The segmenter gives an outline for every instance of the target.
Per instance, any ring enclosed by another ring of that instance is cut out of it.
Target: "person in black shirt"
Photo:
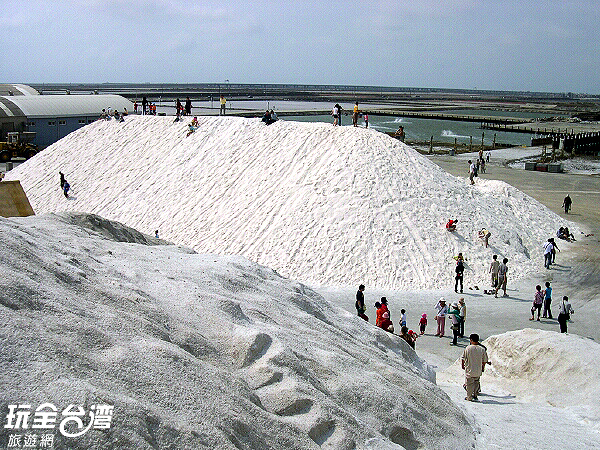
[[[364,314],[366,310],[364,300],[364,295],[363,293],[365,289],[365,286],[361,284],[356,294],[356,299],[355,306],[357,310],[357,315],[367,321],[368,321],[368,317]]]

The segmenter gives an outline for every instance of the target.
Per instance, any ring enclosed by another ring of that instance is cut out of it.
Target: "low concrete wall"
[[[0,181],[0,216],[5,217],[21,217],[33,215],[35,214],[19,181]]]

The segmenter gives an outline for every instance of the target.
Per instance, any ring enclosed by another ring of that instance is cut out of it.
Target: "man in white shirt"
[[[544,246],[544,254],[545,262],[544,264],[545,268],[549,269],[551,264],[552,258],[552,251],[554,247],[552,242],[549,238],[548,240]]]
[[[475,184],[474,180],[475,172],[476,168],[474,162],[473,164],[472,160],[468,160],[469,165],[469,178],[472,186],[473,185]]]
[[[465,399],[469,401],[477,401],[480,390],[480,377],[484,371],[485,365],[489,361],[485,347],[479,344],[479,336],[476,334],[470,334],[470,345],[466,347],[461,358],[461,365],[465,372],[467,397]]]

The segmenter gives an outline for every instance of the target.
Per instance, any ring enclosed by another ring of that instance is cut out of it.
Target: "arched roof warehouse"
[[[39,95],[38,91],[31,87],[26,85],[20,84],[0,84],[0,96],[12,96],[35,95]]]
[[[130,112],[134,105],[127,99],[118,95],[108,94],[110,95],[32,95],[10,96],[0,97],[0,117],[23,116],[29,118],[51,118],[74,117],[95,115],[99,116],[102,110],[110,108],[121,111],[126,107]]]

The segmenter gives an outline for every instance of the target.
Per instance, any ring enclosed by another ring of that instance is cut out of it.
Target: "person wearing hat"
[[[437,322],[437,329],[436,336],[443,337],[445,330],[445,323],[446,315],[448,311],[448,308],[444,297],[441,297],[435,307],[437,311],[435,318]]]
[[[375,302],[375,307],[377,308],[376,317],[376,326],[389,331],[393,332],[393,326],[391,321],[390,320],[390,316],[389,311],[387,305],[387,301],[386,297],[382,297],[380,302]],[[390,325],[392,326],[390,331]]]
[[[470,345],[467,346],[463,352],[461,359],[461,366],[464,371],[465,369],[465,386],[467,393],[466,401],[477,401],[480,390],[480,377],[484,371],[485,365],[489,361],[485,347],[479,344],[479,334],[470,334]]]
[[[457,345],[457,337],[458,339],[460,329],[459,306],[457,302],[452,303],[448,312],[449,317],[452,321],[452,326],[451,328],[453,332],[453,339],[450,345]]]
[[[388,332],[393,333],[394,331],[393,323],[391,322],[390,317],[389,311],[385,311],[382,315],[382,317],[381,328]]]
[[[424,313],[421,318],[419,324],[420,322],[420,333],[422,336],[425,332],[425,331],[427,324],[427,315],[428,314]]]

